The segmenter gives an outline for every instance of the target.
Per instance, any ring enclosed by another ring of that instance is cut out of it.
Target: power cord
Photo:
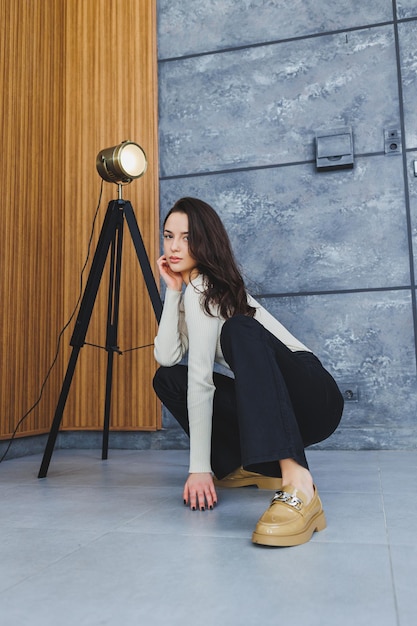
[[[8,453],[13,441],[20,426],[31,413],[39,404],[43,394],[45,386],[56,363],[59,355],[61,340],[64,333],[72,321],[78,308],[83,295],[83,276],[90,257],[93,237],[98,214],[101,204],[104,180],[102,180],[100,189],[98,202],[93,219],[90,236],[87,249],[87,255],[80,274],[80,290],[78,298],[70,317],[58,335],[57,346],[54,358],[48,370],[45,378],[41,386],[39,397],[33,405],[19,420],[13,432],[6,449],[0,459],[0,463],[3,461]]]

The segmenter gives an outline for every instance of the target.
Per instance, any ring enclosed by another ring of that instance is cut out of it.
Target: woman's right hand
[[[182,274],[177,272],[173,272],[169,266],[165,255],[163,255],[157,260],[157,264],[161,278],[163,279],[167,287],[168,288],[174,290],[181,291],[183,282]]]
[[[192,510],[205,510],[206,508],[211,509],[217,504],[217,496],[212,476],[210,472],[206,473],[190,473],[184,486],[183,495],[185,505],[189,505]]]

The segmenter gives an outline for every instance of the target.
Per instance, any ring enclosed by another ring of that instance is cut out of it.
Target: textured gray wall
[[[347,0],[342,3],[325,0],[157,0],[159,65],[161,218],[179,196],[194,195],[214,205],[225,223],[251,292],[317,354],[334,375],[343,392],[351,388],[357,400],[347,402],[340,429],[320,447],[359,448],[417,447],[417,427],[415,258],[417,247],[417,179],[413,173],[413,161],[417,159],[417,7],[415,0]],[[316,171],[314,132],[346,125],[353,128],[355,163],[352,170]],[[402,132],[402,152],[385,155],[384,130],[393,128]],[[171,417],[165,416],[166,427],[175,430]]]

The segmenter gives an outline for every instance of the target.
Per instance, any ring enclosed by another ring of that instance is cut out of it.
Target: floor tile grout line
[[[51,568],[80,552],[92,544],[101,539],[109,533],[106,530],[105,532],[93,538],[60,556],[59,558],[54,559],[30,574],[22,577],[22,579],[17,581],[10,586],[0,590],[0,600],[3,593],[9,593],[13,589],[26,582],[39,577],[42,573],[46,572]]]
[[[388,552],[390,573],[392,584],[393,599],[395,608],[396,620],[396,626],[400,626],[400,620],[399,605],[397,595],[394,570],[392,556],[390,537],[388,526],[385,503],[385,497],[382,478],[380,456],[380,450],[378,453],[378,468],[380,484],[381,494],[382,509],[383,513]]]

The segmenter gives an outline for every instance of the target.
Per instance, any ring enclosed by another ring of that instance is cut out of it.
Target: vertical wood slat
[[[0,263],[0,298],[5,305],[1,332],[0,437],[9,437],[19,419],[37,398],[43,379],[54,356],[58,334],[74,307],[80,290],[80,272],[84,261],[101,182],[94,165],[98,151],[128,138],[141,144],[149,158],[146,175],[125,188],[124,196],[132,202],[152,265],[158,251],[158,203],[157,170],[155,1],[125,0],[13,0],[0,0],[2,115],[3,180]],[[150,383],[155,367],[151,347],[115,356],[112,421],[113,428],[154,430],[160,426],[159,408]],[[152,343],[156,328],[154,316],[126,224],[123,252],[119,344],[122,350]],[[107,353],[86,345],[81,351],[63,420],[63,428],[101,429]],[[69,343],[73,322],[62,337],[60,353],[39,406],[18,429],[22,435],[48,431],[71,349]],[[100,289],[86,341],[104,345],[107,308],[107,270]],[[92,244],[92,255],[107,205],[117,194],[117,187],[106,182]]]

